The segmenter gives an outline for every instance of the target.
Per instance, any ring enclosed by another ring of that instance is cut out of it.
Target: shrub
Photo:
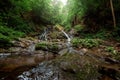
[[[5,36],[0,33],[0,48],[6,48],[12,46],[12,43],[10,42],[10,38]]]
[[[117,52],[114,48],[114,47],[109,46],[105,48],[106,51],[112,53],[114,55],[118,54],[117,53]]]
[[[78,25],[74,26],[74,29],[77,31],[82,31],[84,28],[85,27],[81,25]]]
[[[11,39],[12,40],[13,39],[17,39],[15,38],[21,37],[25,35],[23,32],[14,31],[14,30],[5,26],[0,26],[0,33],[5,36]]]
[[[12,46],[13,44],[12,45],[11,41],[20,37],[24,36],[24,33],[16,31],[15,31],[12,29],[5,26],[0,26],[0,48],[7,48]]]

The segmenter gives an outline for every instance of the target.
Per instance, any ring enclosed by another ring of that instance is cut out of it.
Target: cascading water
[[[62,30],[61,30],[63,34],[67,37],[67,45],[69,53],[70,53],[72,49],[71,44],[71,39],[68,35],[67,33]]]
[[[46,40],[47,42],[47,37],[48,29],[46,28],[45,27],[44,31],[39,37],[40,40]]]
[[[0,53],[0,59],[3,58],[5,58],[11,55],[11,53]]]
[[[67,37],[67,42],[68,52],[71,53],[77,53],[81,55],[82,55],[87,51],[83,50],[85,49],[78,51],[72,48],[71,39],[68,35],[67,33],[62,30],[61,30],[63,34]]]
[[[71,39],[68,34],[64,31],[62,26],[58,25],[55,26],[67,37],[67,44],[66,42],[67,48],[69,53],[77,53],[81,55],[85,54],[83,53],[87,51],[81,50],[78,51],[72,48]]]
[[[50,64],[52,63],[49,62],[44,62],[40,63],[37,67],[32,69],[28,71],[22,72],[24,73],[18,76],[18,80],[59,80],[59,72],[58,68]]]
[[[60,71],[59,71],[58,67],[53,66],[50,62],[49,64],[49,61],[45,61],[41,63],[37,66],[37,67],[32,69],[28,71],[23,72],[22,74],[18,76],[18,80],[61,80],[63,79],[59,79],[60,75]],[[82,51],[79,51],[75,50],[72,48],[71,39],[67,33],[63,30],[59,30],[66,36],[67,40],[67,44],[66,42],[67,48],[68,53],[77,53],[84,54],[80,52]],[[35,44],[34,43],[30,45],[28,49],[30,52],[33,52],[35,48]],[[44,33],[45,34],[40,35],[43,36],[45,38],[46,33],[46,29]]]
[[[35,43],[33,41],[30,46],[28,48],[28,52],[32,54],[35,50]]]

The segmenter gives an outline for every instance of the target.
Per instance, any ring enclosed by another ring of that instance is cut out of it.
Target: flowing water
[[[11,55],[11,53],[0,53],[0,58],[5,58]]]
[[[48,29],[46,28],[45,27],[44,31],[39,37],[40,40],[44,40],[47,41],[47,37]]]
[[[16,80],[62,80],[64,79],[60,79],[60,73],[61,75],[59,68],[53,65],[53,63],[52,65],[50,61],[45,61],[41,63],[37,66],[33,68],[26,71],[24,69],[24,72],[18,75],[16,76],[18,77],[14,76],[18,79]],[[67,46],[67,48],[66,48],[69,54],[70,53],[77,53],[81,55],[85,54],[84,53],[84,51],[80,50],[76,50],[72,47],[71,40],[70,36],[64,31],[62,30],[60,31],[66,36],[67,40],[66,44]],[[28,48],[27,47],[27,51],[32,54],[33,54],[35,50],[35,44],[33,41]],[[44,29],[44,32],[40,37],[41,40],[47,40],[47,29]],[[34,63],[35,58],[31,58],[31,60],[29,57],[29,60],[25,59],[27,61],[32,61],[32,59]],[[3,55],[1,54],[3,56],[7,56],[8,54]],[[37,56],[40,60],[41,56],[40,58]],[[3,78],[2,80],[4,80]],[[11,78],[10,80],[12,80]]]
[[[68,35],[67,33],[62,30],[62,32],[67,38],[67,43],[66,44],[68,48],[69,53],[71,53],[71,50],[73,50],[71,46],[72,46],[71,43],[71,39]]]
[[[59,80],[59,72],[57,68],[58,67],[56,67],[52,65],[51,66],[49,62],[43,62],[41,63],[36,67],[28,71],[23,72],[22,74],[18,76],[18,80]]]
[[[32,54],[33,52],[34,54],[35,48],[35,43],[33,41],[28,48],[28,52]]]
[[[83,50],[77,50],[73,49],[71,42],[71,38],[69,36],[65,31],[61,30],[62,33],[67,37],[67,41],[66,46],[67,44],[68,53],[77,53],[81,55],[82,55],[86,52],[83,48]]]
[[[58,67],[52,66],[54,65],[49,65],[49,62],[47,61],[45,61],[41,63],[36,67],[28,71],[23,72],[22,74],[18,76],[18,80],[60,80],[59,77],[59,73],[60,75]],[[67,43],[66,43],[68,51],[69,51],[69,53],[73,52],[80,53],[80,51],[77,52],[77,51],[73,49],[71,43],[71,39],[68,35],[67,33],[62,30],[62,33],[66,36],[67,40]],[[29,45],[29,51],[34,51],[34,45],[33,43],[30,47]],[[44,36],[46,35],[45,33]]]

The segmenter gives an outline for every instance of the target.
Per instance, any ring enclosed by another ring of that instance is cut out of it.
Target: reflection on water
[[[57,68],[52,65],[48,65],[51,63],[47,62],[44,62],[40,63],[37,67],[32,69],[28,71],[23,72],[22,74],[18,76],[18,80],[60,80],[58,79],[59,77],[59,72]]]

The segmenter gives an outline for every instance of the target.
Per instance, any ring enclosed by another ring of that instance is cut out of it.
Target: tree
[[[110,0],[110,4],[112,13],[113,20],[114,28],[116,27],[116,20],[114,10],[113,4],[112,0]]]

